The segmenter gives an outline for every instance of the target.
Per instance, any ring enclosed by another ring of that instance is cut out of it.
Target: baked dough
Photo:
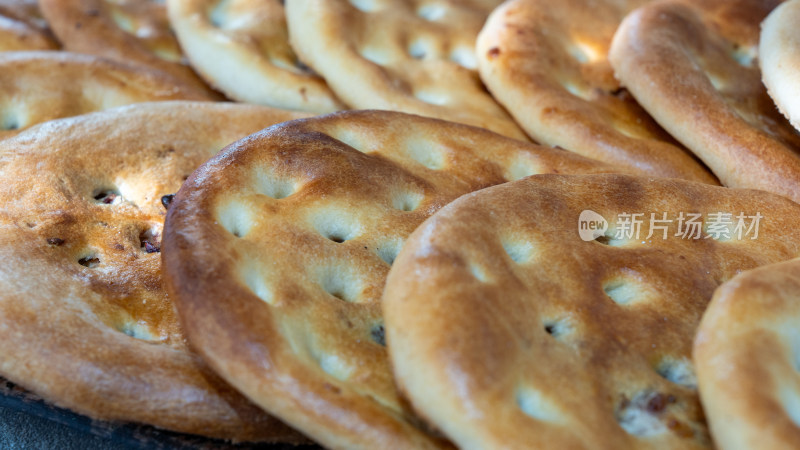
[[[277,122],[297,118],[300,114],[254,106],[185,102],[164,102],[138,105],[45,123],[0,142],[0,285],[0,375],[58,405],[98,419],[140,422],[171,430],[233,440],[305,441],[298,433],[255,407],[215,375],[188,347],[171,302],[162,286],[160,251],[165,195],[174,194],[188,174],[227,143]]]

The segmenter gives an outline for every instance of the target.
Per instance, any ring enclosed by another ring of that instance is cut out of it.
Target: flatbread
[[[173,100],[208,100],[206,95],[149,69],[127,65],[97,57],[63,52],[14,52],[0,53],[0,110],[0,139],[14,135],[31,126],[45,121],[87,113],[139,102]]]
[[[508,109],[529,135],[539,142],[563,148],[647,175],[681,178],[709,183],[716,183],[709,171],[655,123],[614,77],[607,58],[609,48],[614,32],[626,13],[646,0],[516,0],[507,2],[492,13],[478,37],[477,54],[481,77],[496,99]]]
[[[755,448],[794,449],[800,441],[800,379],[798,375],[798,331],[800,327],[800,259],[747,271],[724,284],[717,290],[701,323],[695,343],[694,353],[701,396],[715,441],[721,449],[750,449]]]
[[[800,29],[796,28],[800,20],[800,0],[791,0],[777,7],[762,24],[762,28],[759,46],[759,62],[763,81],[768,91],[780,110],[797,130],[800,130]]]
[[[0,285],[0,375],[58,405],[98,419],[141,422],[176,431],[235,440],[304,440],[299,434],[261,411],[220,380],[187,346],[172,305],[161,285],[160,244],[166,197],[178,190],[185,177],[226,143],[280,121],[300,117],[295,113],[252,106],[204,103],[166,102],[140,105],[45,123],[0,143]]]
[[[0,0],[0,52],[9,51],[34,50],[44,50],[57,49],[58,45],[52,36],[46,24],[42,18],[36,0]]]
[[[290,46],[283,4],[281,0],[233,0],[222,2],[215,0],[168,0],[167,5],[171,23],[193,67],[212,85],[224,92],[229,97],[239,101],[297,110],[326,113],[346,108],[336,98],[323,79],[312,72],[299,61]]]
[[[499,0],[443,0],[433,3],[410,0],[293,0],[285,5],[291,44],[302,60],[324,77],[337,96],[353,108],[394,110],[448,120],[485,128],[510,137],[527,140],[523,132],[485,90],[477,75],[474,51],[475,39],[486,17]]]
[[[461,448],[702,448],[710,445],[696,389],[691,361],[692,340],[700,318],[716,287],[740,271],[800,255],[800,206],[782,197],[758,191],[734,190],[677,180],[613,175],[540,175],[470,194],[448,205],[420,226],[408,240],[389,273],[383,299],[387,344],[398,384],[419,414],[441,430]],[[762,214],[758,236],[730,233],[731,240],[677,235],[679,212],[702,214],[701,235],[717,232],[711,213]],[[645,221],[641,236],[630,234],[617,218],[622,214],[642,213]],[[654,223],[667,231],[649,227],[650,213],[674,223]],[[583,241],[578,232],[592,222],[598,225]],[[599,225],[607,217],[607,228]]]
[[[54,33],[68,51],[91,54],[130,64],[140,64],[165,73],[193,88],[206,91],[208,95],[218,96],[192,71],[185,59],[178,43],[171,30],[163,1],[151,0],[39,0],[42,10]]]
[[[384,345],[380,300],[385,277],[405,238],[428,216],[463,193],[535,173],[591,173],[608,171],[612,168],[561,150],[541,147],[497,135],[482,129],[388,111],[353,111],[282,124],[237,142],[195,172],[183,186],[170,207],[164,233],[163,254],[167,284],[192,344],[221,376],[266,410],[330,448],[436,448],[444,444],[419,426],[416,418],[397,395]]]
[[[610,55],[610,60],[623,84],[661,125],[703,160],[726,187],[761,189],[785,195],[800,202],[800,133],[793,129],[775,107],[762,83],[756,55],[760,22],[780,0],[707,0],[702,2],[668,1],[655,2],[629,15],[616,33]]]

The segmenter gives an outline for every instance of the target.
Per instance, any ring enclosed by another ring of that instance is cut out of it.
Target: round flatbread
[[[36,0],[0,0],[0,52],[30,50],[46,50],[57,49],[58,45],[52,36],[45,22],[42,18]]]
[[[668,131],[703,160],[725,186],[766,190],[784,195],[800,202],[800,135],[778,111],[762,83],[757,61],[757,48],[760,22],[780,0],[709,0],[698,2],[675,1],[654,2],[628,15],[616,32],[610,54],[610,59],[618,77],[648,112]]]
[[[277,122],[300,117],[295,113],[260,107],[226,104],[166,102],[131,106],[116,110],[48,122],[0,143],[0,315],[0,375],[58,405],[98,419],[139,422],[177,431],[233,440],[303,440],[297,432],[262,412],[222,381],[188,347],[171,302],[162,287],[160,245],[166,203],[193,170],[229,142]]]
[[[192,343],[219,374],[263,408],[330,448],[435,448],[444,444],[424,429],[396,392],[384,344],[380,300],[386,275],[405,238],[428,216],[461,194],[535,173],[607,172],[612,168],[562,150],[536,146],[463,125],[387,111],[361,111],[340,113],[283,124],[241,140],[204,165],[184,184],[171,206],[166,223],[163,253],[167,285]]]
[[[511,113],[531,137],[541,143],[560,147],[647,175],[681,178],[709,183],[717,183],[707,169],[657,125],[615,78],[608,60],[608,51],[614,32],[626,13],[645,1],[619,0],[515,0],[507,2],[492,13],[478,37],[477,52],[481,76],[491,92]]]
[[[475,39],[486,17],[499,0],[442,0],[434,3],[411,0],[354,1],[342,0],[294,0],[285,4],[291,43],[303,61],[324,77],[337,96],[353,108],[394,110],[448,120],[485,128],[510,137],[527,140],[524,133],[486,91],[477,75],[474,51]]]
[[[791,0],[777,7],[762,24],[762,28],[759,46],[759,60],[763,81],[767,88],[769,93],[781,111],[789,120],[796,129],[800,131],[800,30],[797,26],[800,21],[800,0]]]
[[[335,97],[322,78],[314,74],[298,60],[289,44],[283,1],[277,0],[235,0],[222,2],[215,0],[168,0],[167,5],[171,23],[193,67],[212,85],[224,92],[229,97],[240,101],[277,107],[321,113],[327,113],[346,108]]]
[[[130,64],[140,64],[165,73],[188,86],[204,91],[209,95],[218,97],[192,70],[186,62],[180,47],[170,28],[164,2],[157,0],[39,0],[44,15],[58,39],[68,51],[91,54]]]
[[[701,396],[713,436],[718,447],[725,450],[761,448],[778,449],[794,449],[800,440],[800,360],[800,259],[759,268],[742,274],[723,285],[718,289],[703,318],[695,342],[694,353]]]
[[[740,271],[800,255],[800,205],[779,196],[757,191],[733,190],[680,180],[615,175],[539,175],[466,195],[439,211],[417,229],[404,246],[390,272],[382,298],[387,342],[397,383],[419,413],[462,448],[703,448],[711,445],[699,401],[691,359],[692,342],[699,320],[716,287]],[[738,215],[761,216],[758,235],[735,233]],[[713,218],[719,213],[732,215],[730,224]],[[729,235],[714,233],[727,228]]]
[[[208,100],[207,96],[157,72],[144,68],[131,66],[92,56],[61,52],[0,52],[0,110],[0,139],[14,135],[31,126],[45,121],[87,113],[140,102],[174,100]]]

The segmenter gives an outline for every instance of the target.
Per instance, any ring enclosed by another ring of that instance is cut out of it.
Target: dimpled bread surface
[[[123,64],[89,55],[60,52],[33,51],[29,52],[0,52],[0,103],[3,107],[0,111],[0,139],[10,137],[29,127],[49,120],[82,114],[140,102],[174,100],[208,100],[206,95],[149,69]]]
[[[183,48],[195,69],[212,85],[223,91],[230,97],[239,101],[261,104],[289,109],[325,113],[333,112],[344,108],[322,78],[314,74],[298,60],[290,46],[283,3],[279,0],[236,0],[221,2],[214,0],[169,0],[167,4],[170,20]]]
[[[435,2],[420,0],[296,0],[285,4],[291,43],[303,61],[323,77],[340,99],[355,109],[388,109],[443,119],[486,128],[509,137],[528,140],[524,133],[508,114],[486,91],[477,75],[474,51],[475,39],[486,17],[500,0],[443,0]]]
[[[304,441],[300,434],[258,409],[220,379],[188,347],[173,306],[162,286],[160,250],[163,221],[166,213],[161,197],[175,193],[187,175],[226,144],[266,126],[303,115],[263,107],[189,102],[168,102],[140,105],[45,123],[0,143],[0,317],[0,376],[31,390],[50,402],[96,419],[141,422],[176,431],[235,440],[259,440]]]
[[[152,0],[39,0],[42,11],[54,33],[67,51],[92,54],[127,63],[140,64],[165,73],[190,87],[206,91],[208,95],[218,96],[196,75],[186,62],[179,44],[172,32],[167,17],[166,8],[163,1]]]
[[[798,357],[800,350],[800,260],[793,260],[748,271],[723,284],[717,291],[703,318],[695,342],[694,352],[701,395],[712,433],[718,447],[725,450],[757,448],[786,449],[796,448],[800,438],[800,376],[798,372]]]
[[[711,445],[699,401],[691,359],[692,342],[699,320],[716,287],[740,271],[794,257],[800,253],[800,206],[782,197],[757,191],[733,190],[674,179],[661,179],[612,175],[540,175],[471,193],[448,205],[421,225],[407,241],[389,273],[383,299],[387,342],[398,385],[421,416],[463,448],[703,448]],[[631,211],[667,213],[674,219],[680,212],[762,214],[758,239],[681,239],[677,220],[650,237],[620,235],[621,226],[612,219]],[[578,220],[583,210],[592,210],[610,221],[609,227],[594,240],[583,241],[578,234]]]
[[[648,4],[626,17],[615,35],[610,54],[610,59],[618,77],[640,103],[660,124],[704,161],[726,187],[768,190],[800,202],[800,135],[779,112],[762,83],[757,60],[757,49],[760,23],[780,0],[705,0],[696,2],[672,1],[659,1]]]
[[[709,183],[717,182],[704,166],[654,122],[614,77],[608,58],[608,51],[614,32],[626,13],[645,1],[601,0],[516,0],[507,2],[493,12],[479,35],[476,49],[481,77],[491,92],[512,114],[532,138],[547,145],[557,146],[646,175],[682,178]]]
[[[380,302],[385,277],[406,237],[427,217],[461,194],[535,173],[592,173],[609,171],[610,167],[561,150],[536,146],[468,126],[394,112],[356,110],[278,125],[235,143],[194,173],[175,198],[166,221],[163,255],[168,289],[185,324],[190,342],[223,377],[260,406],[329,448],[435,448],[445,444],[426,431],[396,392],[386,352]]]

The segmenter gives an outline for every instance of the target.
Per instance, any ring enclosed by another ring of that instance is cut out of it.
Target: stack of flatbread
[[[800,0],[165,0],[0,0],[0,376],[53,404],[103,422],[137,424],[229,442],[316,443],[328,448],[797,448],[800,444],[800,31]]]

